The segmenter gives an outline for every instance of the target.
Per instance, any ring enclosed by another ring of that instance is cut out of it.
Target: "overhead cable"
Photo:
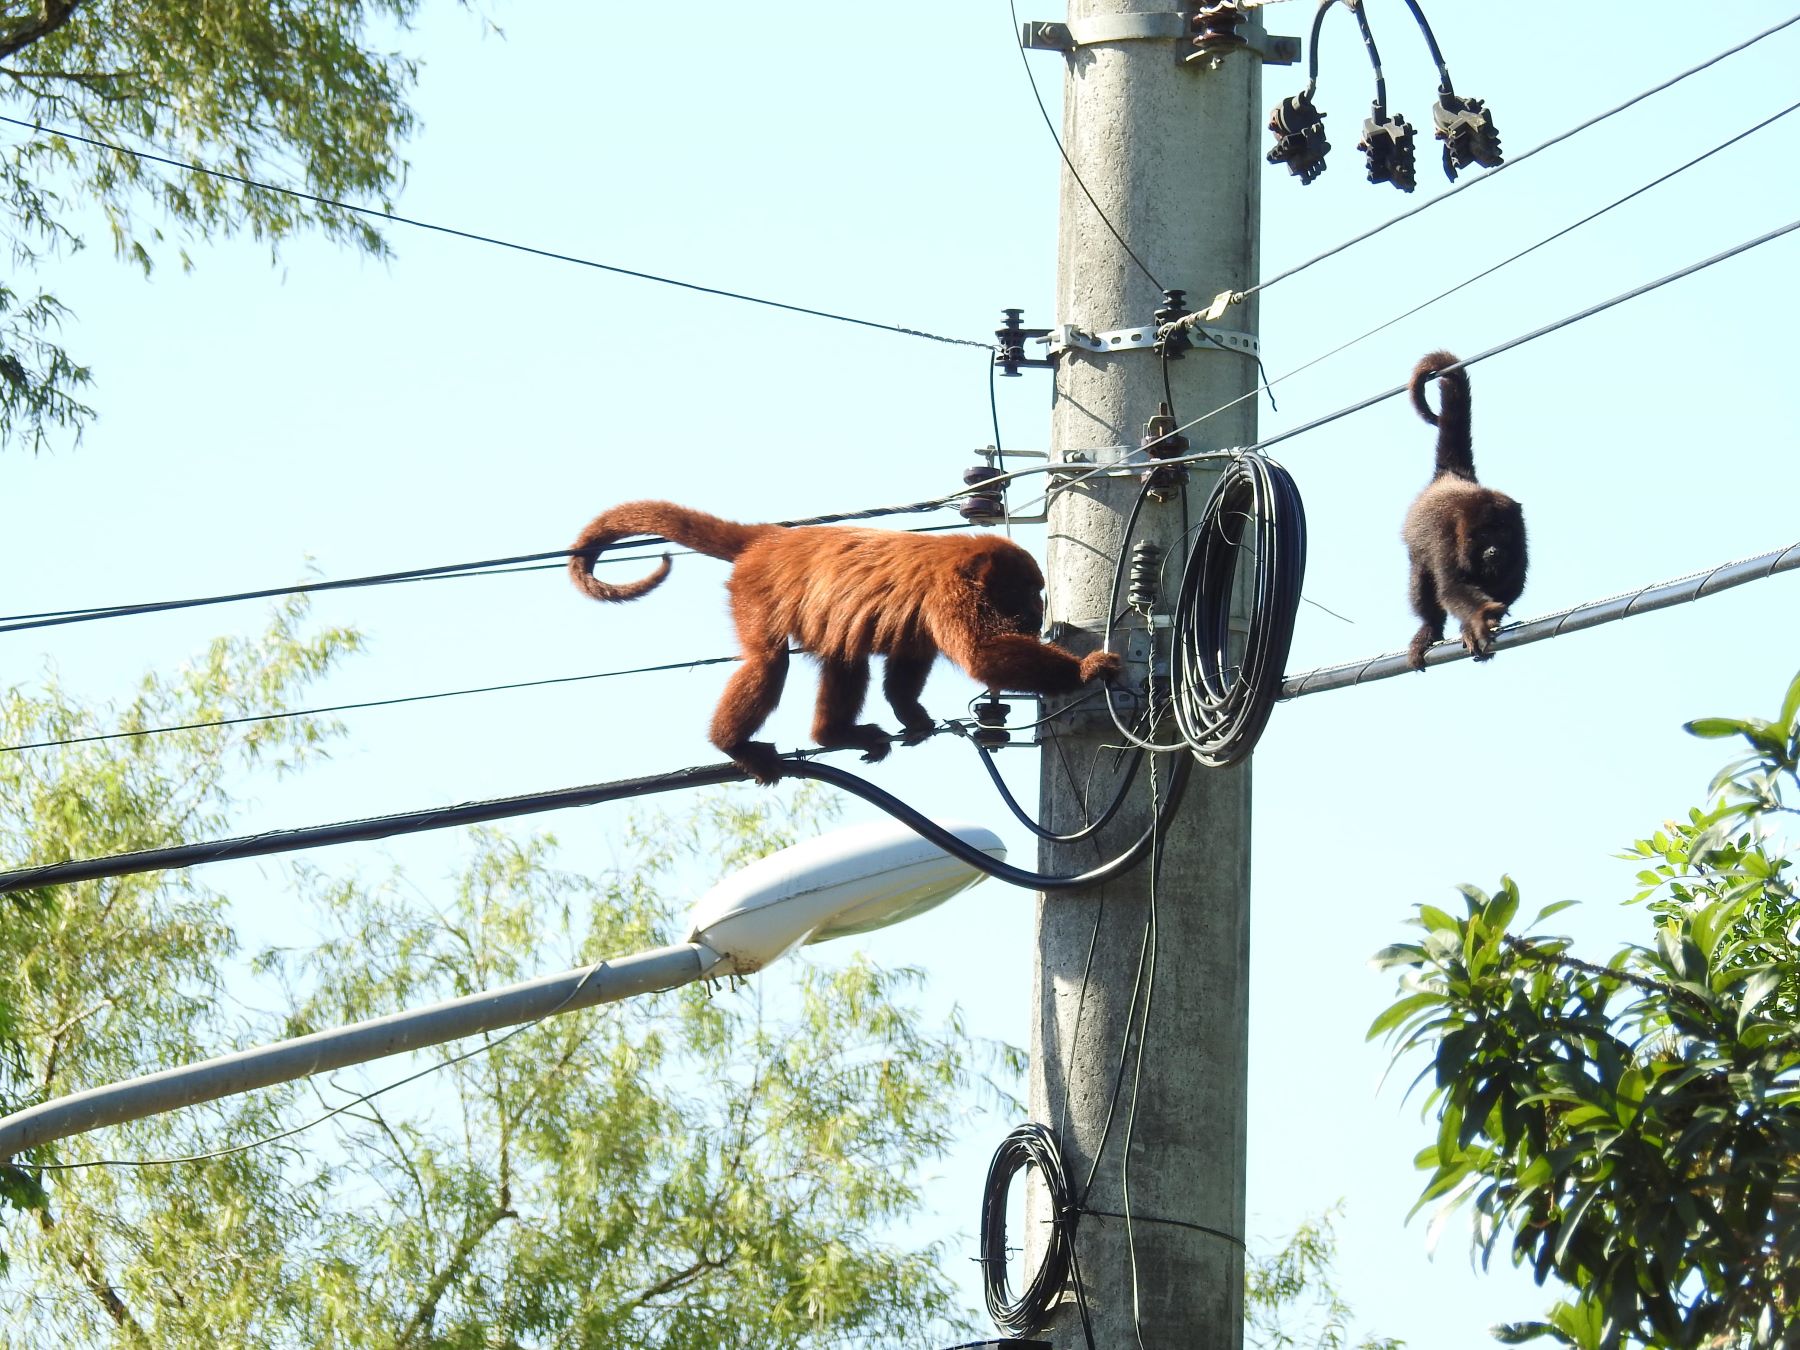
[[[240,174],[104,140],[30,120],[0,114],[1,122],[145,161],[389,222],[578,266],[691,291],[946,344],[992,349],[992,343],[953,337],[712,287],[404,216],[382,209],[323,196],[295,188],[252,179]]]
[[[1479,352],[1437,372],[1437,376],[1468,367],[1531,342],[1799,230],[1800,219],[1771,230],[1711,256]],[[1156,463],[1173,466],[1259,452],[1323,427],[1407,392],[1408,385],[1401,384],[1243,447],[1172,456]],[[1054,489],[1066,492],[1095,476],[1119,471],[1131,465],[1108,465],[1068,477]],[[1178,434],[1217,414],[1216,410],[1179,425],[1167,435]],[[1049,468],[1067,471],[1064,466],[1054,465]]]
[[[686,789],[743,781],[748,774],[735,763],[726,762],[616,781],[332,823],[49,864],[0,873],[0,894],[243,858],[272,855],[337,844],[368,841]],[[1153,820],[1140,839],[1112,859],[1076,876],[1043,875],[996,860],[881,788],[837,768],[800,757],[815,750],[783,756],[783,775],[820,781],[868,801],[948,853],[994,878],[1025,889],[1052,891],[1083,888],[1131,870],[1147,851],[1160,821]],[[1190,762],[1183,756],[1163,812],[1168,815],[1180,801]]]
[[[1423,301],[1270,380],[1264,377],[1261,388],[1266,391],[1336,356],[1486,278],[1626,204],[1799,110],[1800,103],[1794,103],[1670,170]],[[1188,428],[1219,415],[1257,395],[1253,387],[1184,426]]]
[[[1102,223],[1141,273],[1159,291],[1166,289],[1114,225],[1086,185],[1068,154],[1049,114],[1033,73],[1022,42],[1018,42],[1019,53],[1033,96],[1045,125],[1074,181]],[[1014,0],[1008,0],[1012,23],[1012,31],[1017,42],[1021,29]]]
[[[11,615],[0,619],[1,633],[284,596],[464,576],[492,575],[537,569],[519,564],[543,565],[546,569],[559,567],[574,551],[567,548],[364,575],[188,598]],[[938,510],[962,493],[953,493],[939,499],[822,515],[774,523],[794,527],[837,523]],[[620,547],[648,547],[667,542],[654,536],[631,539]],[[620,555],[603,561],[631,562],[637,559],[631,555]],[[962,529],[961,524],[926,528]]]
[[[735,655],[704,658],[639,667],[528,680],[274,712],[248,714],[152,727],[125,729],[0,746],[1,754],[256,723],[270,722],[491,693],[565,685],[633,675],[669,672],[734,662],[742,659]]]
[[[1578,134],[1703,71],[1800,21],[1799,13],[1792,16],[1539,144],[1515,155],[1477,177],[1465,178],[1442,192],[1353,237],[1277,274],[1234,294],[1234,300],[1241,300],[1290,278],[1357,245],[1477,184],[1485,181]]]
[[[1799,542],[1787,547],[1553,613],[1502,628],[1493,641],[1494,650],[1505,650],[1703,598],[1738,586],[1800,568]],[[1286,699],[1362,684],[1409,672],[1405,650],[1288,676],[1283,683],[1280,697]],[[1452,640],[1429,647],[1425,658],[1427,667],[1464,659],[1470,655],[1458,641]]]

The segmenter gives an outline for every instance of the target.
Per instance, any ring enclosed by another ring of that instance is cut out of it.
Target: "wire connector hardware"
[[[1049,344],[1053,358],[1068,350],[1095,352],[1143,349],[1154,350],[1158,346],[1160,322],[1154,318],[1151,323],[1128,328],[1091,332],[1069,323],[1049,330]],[[1260,355],[1260,342],[1256,335],[1238,330],[1188,325],[1204,334],[1210,340],[1207,346],[1195,346],[1192,350],[1223,349],[1253,355]]]
[[[1276,136],[1276,146],[1265,156],[1270,164],[1286,164],[1290,172],[1304,184],[1310,184],[1324,172],[1326,155],[1330,148],[1323,124],[1324,114],[1315,107],[1310,92],[1303,92],[1279,102],[1271,113],[1269,128]]]
[[[1169,403],[1160,402],[1156,413],[1145,423],[1141,448],[1153,459],[1160,460],[1184,456],[1191,446],[1188,438],[1178,433],[1176,419]],[[1145,491],[1150,500],[1160,504],[1171,500],[1180,493],[1189,476],[1186,465],[1165,465],[1152,468],[1144,475]]]
[[[1473,163],[1486,168],[1499,167],[1503,162],[1500,140],[1491,116],[1482,100],[1459,96],[1443,88],[1432,110],[1436,138],[1443,142],[1443,162],[1446,175],[1453,182],[1460,171]]]
[[[1022,368],[1047,368],[1053,365],[1053,357],[1033,358],[1025,356],[1024,348],[1026,341],[1047,338],[1053,330],[1022,327],[1022,308],[1006,308],[1002,310],[1004,324],[995,330],[996,348],[993,363],[1004,377],[1017,377]]]
[[[1410,194],[1416,186],[1415,129],[1399,114],[1387,118],[1378,111],[1365,120],[1358,148],[1365,152],[1367,163],[1367,180],[1372,184],[1387,182]]]

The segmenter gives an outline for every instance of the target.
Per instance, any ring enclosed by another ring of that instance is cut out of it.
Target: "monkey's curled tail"
[[[660,584],[670,571],[670,557],[666,553],[653,573],[636,581],[620,584],[605,582],[593,575],[592,569],[600,551],[622,539],[640,535],[659,535],[668,541],[718,559],[732,561],[756,538],[780,526],[739,524],[663,501],[646,500],[621,504],[601,513],[586,525],[571,546],[569,570],[573,583],[588,596],[601,601],[627,601],[643,596]]]
[[[1476,481],[1472,457],[1469,379],[1466,370],[1459,368],[1440,375],[1448,367],[1457,365],[1459,358],[1446,351],[1437,351],[1424,356],[1415,367],[1408,386],[1414,408],[1424,420],[1438,428],[1438,436],[1434,477],[1450,474]],[[1424,395],[1425,384],[1437,375],[1441,411],[1434,413]]]

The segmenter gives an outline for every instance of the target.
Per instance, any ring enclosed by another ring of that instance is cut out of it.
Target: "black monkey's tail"
[[[586,525],[571,546],[569,570],[573,583],[588,596],[601,601],[624,601],[638,598],[657,587],[670,571],[669,555],[665,554],[656,569],[643,579],[621,584],[606,583],[593,575],[592,568],[600,550],[620,540],[639,535],[655,535],[705,555],[729,561],[736,558],[754,539],[781,526],[739,524],[663,501],[647,500],[621,504],[601,513]]]
[[[1461,367],[1441,374],[1448,367],[1458,365],[1458,358],[1449,352],[1440,350],[1424,356],[1415,367],[1408,386],[1414,408],[1424,420],[1439,428],[1434,478],[1448,473],[1475,481],[1472,457],[1469,378]],[[1434,414],[1425,397],[1424,385],[1437,375],[1441,411]]]

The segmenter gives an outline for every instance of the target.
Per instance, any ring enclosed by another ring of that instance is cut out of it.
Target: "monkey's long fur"
[[[912,745],[930,734],[935,724],[918,699],[939,651],[990,688],[1046,693],[1071,692],[1094,678],[1109,678],[1121,668],[1118,656],[1099,651],[1080,658],[1041,640],[1043,575],[1029,553],[1006,538],[949,534],[932,536],[865,528],[735,523],[663,501],[638,501],[615,506],[591,520],[573,543],[569,571],[576,586],[595,600],[624,601],[642,597],[661,583],[671,569],[667,554],[649,576],[622,585],[605,582],[591,574],[599,550],[632,535],[655,534],[697,552],[735,563],[727,585],[744,663],[732,677],[712,718],[710,741],[762,783],[780,777],[780,762],[773,745],[749,739],[776,707],[787,675],[789,642],[820,661],[821,681],[812,733],[821,746],[859,748],[871,763],[887,756],[891,739],[878,725],[857,723],[868,688],[870,655],[886,657],[883,692],[902,724],[902,741]]]
[[[1422,624],[1409,646],[1409,666],[1422,671],[1427,648],[1443,637],[1447,611],[1459,619],[1463,644],[1476,660],[1489,660],[1499,621],[1524,588],[1527,566],[1526,533],[1520,503],[1477,482],[1472,457],[1469,378],[1463,369],[1447,370],[1458,358],[1440,350],[1419,360],[1408,383],[1411,401],[1421,417],[1438,428],[1435,476],[1409,507],[1403,529],[1411,567],[1411,603]],[[1425,397],[1424,385],[1436,374],[1442,411],[1434,414]]]

